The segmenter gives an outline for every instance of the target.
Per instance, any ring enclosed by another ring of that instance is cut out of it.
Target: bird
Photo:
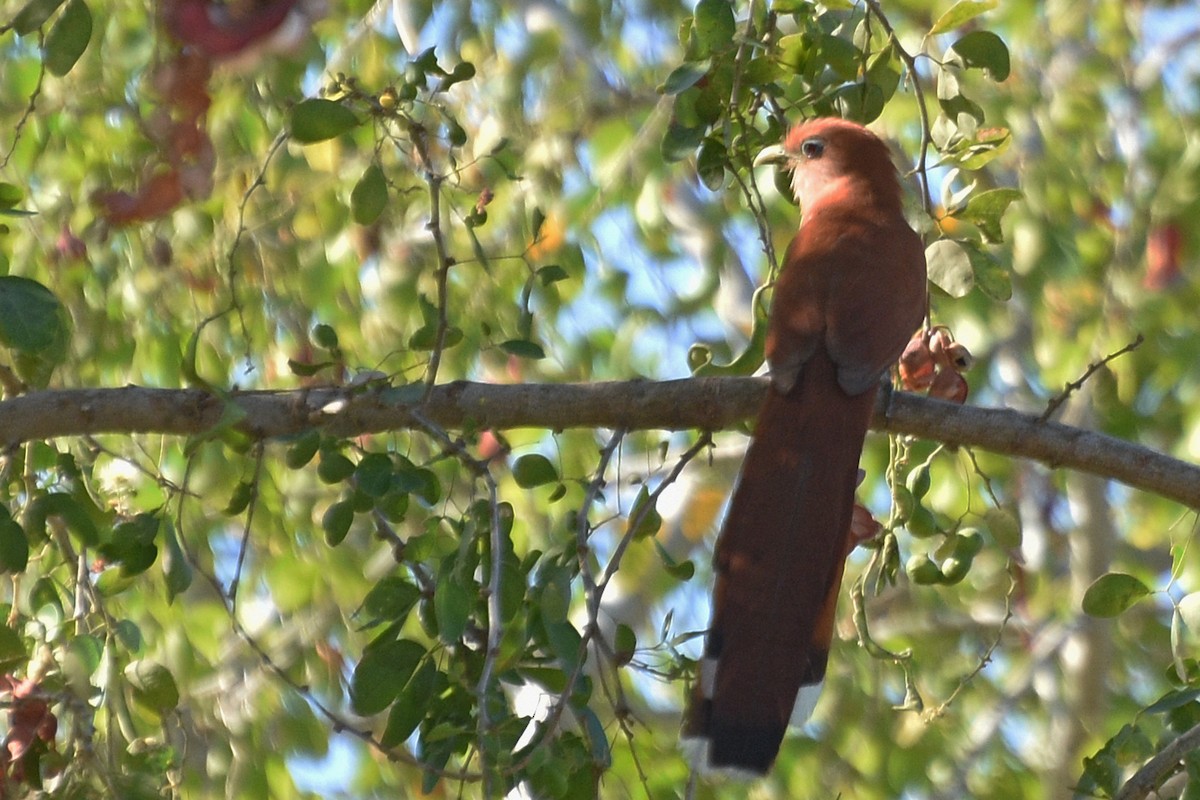
[[[837,118],[815,118],[792,127],[781,144],[763,149],[753,164],[775,164],[791,172],[791,189],[802,210],[799,228],[788,248],[773,291],[765,349],[770,383],[714,550],[712,615],[681,735],[696,767],[754,777],[769,773],[789,725],[802,725],[812,712],[824,678],[845,561],[854,543],[851,533],[861,452],[882,381],[928,313],[924,242],[904,218],[901,183],[887,144],[863,126]]]

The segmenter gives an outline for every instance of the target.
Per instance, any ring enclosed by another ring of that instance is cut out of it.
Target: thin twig
[[[427,400],[435,385],[449,327],[448,308],[448,283],[450,267],[455,263],[449,253],[441,223],[441,187],[445,177],[434,170],[427,143],[425,129],[412,122],[409,126],[410,139],[422,164],[429,194],[430,214],[426,227],[432,236],[437,262],[436,278],[437,292],[436,298],[437,320],[437,329],[433,348],[428,366],[423,399]]]
[[[227,276],[230,292],[230,310],[236,310],[246,345],[245,357],[249,360],[251,356],[249,335],[237,294],[236,281],[238,270],[235,256],[245,232],[245,217],[248,204],[253,194],[260,188],[266,186],[266,172],[274,157],[288,138],[288,132],[284,131],[278,134],[269,148],[261,166],[253,181],[245,190],[239,203],[237,226],[233,240],[227,252]]]
[[[993,639],[972,670],[961,678],[956,686],[946,698],[935,708],[926,712],[922,719],[928,724],[942,717],[963,690],[975,679],[992,660],[992,656],[1001,641],[1014,612],[1013,601],[1018,584],[1017,565],[1011,557],[1006,564],[1010,580],[1005,596],[1004,614]]]
[[[932,213],[927,170],[927,156],[929,147],[932,142],[930,120],[914,57],[905,50],[900,43],[899,37],[882,10],[879,0],[863,0],[877,18],[888,35],[900,58],[907,67],[916,99],[921,120],[921,137],[918,162],[916,169],[922,188],[922,206],[928,215]]]
[[[1038,419],[1042,422],[1048,421],[1057,409],[1076,391],[1080,390],[1089,378],[1096,372],[1120,356],[1136,349],[1144,342],[1144,336],[1139,332],[1133,341],[1118,350],[1107,355],[1099,361],[1091,363],[1081,377],[1076,380],[1066,384],[1063,391],[1049,402],[1046,409]]]
[[[39,61],[39,70],[36,84],[30,95],[28,103],[21,116],[12,127],[13,137],[11,145],[0,161],[0,169],[6,168],[20,141],[24,127],[33,116],[36,111],[36,103],[42,91],[46,73],[45,60]],[[44,41],[39,43],[44,46]]]
[[[654,491],[650,493],[637,514],[630,522],[624,535],[614,551],[606,567],[601,580],[597,587],[598,591],[592,611],[598,615],[601,595],[617,571],[625,551],[636,535],[643,519],[650,509],[654,508],[657,500],[663,491],[676,481],[683,470],[698,454],[712,444],[711,434],[703,433],[691,447],[680,456],[674,468],[659,484]]]
[[[250,494],[234,572],[228,590],[229,602],[232,614],[236,614],[237,604],[237,593],[242,574],[259,493],[259,483],[261,478],[265,457],[265,443],[260,440],[255,447],[255,466],[254,473],[250,486]]]
[[[581,576],[584,584],[586,597],[590,608],[597,589],[597,584],[587,564],[587,556],[591,550],[588,540],[592,529],[589,523],[589,510],[598,497],[600,492],[606,484],[605,476],[609,463],[617,450],[626,432],[623,428],[614,432],[605,446],[600,452],[600,459],[593,479],[589,484],[582,502],[576,531],[576,542]]]

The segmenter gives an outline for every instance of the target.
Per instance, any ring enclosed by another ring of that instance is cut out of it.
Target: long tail
[[[684,723],[683,738],[700,740],[698,766],[765,774],[777,755],[789,720],[799,725],[810,714],[825,673],[837,597],[847,551],[859,459],[874,404],[875,390],[849,397],[836,382],[836,368],[822,348],[817,348],[789,395],[768,391],[714,555],[716,578],[712,619],[699,674]]]

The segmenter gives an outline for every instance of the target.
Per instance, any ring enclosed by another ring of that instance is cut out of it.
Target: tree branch
[[[1178,770],[1181,766],[1180,762],[1184,756],[1200,747],[1200,724],[1188,730],[1166,746],[1134,774],[1124,785],[1116,796],[1117,800],[1141,800],[1150,796],[1151,792],[1161,784],[1171,772]]]
[[[658,382],[640,381],[550,385],[494,385],[461,381],[438,385],[420,407],[423,418],[444,428],[523,428],[696,429],[712,431],[730,428],[756,413],[768,385],[763,378],[701,378]],[[955,446],[968,446],[1098,475],[1200,509],[1200,467],[1135,444],[1095,432],[1056,423],[1008,409],[962,406],[906,393],[892,393],[885,412],[881,401],[872,425],[876,430],[913,435]],[[129,388],[39,391],[0,403],[0,447],[27,441],[98,433],[192,435],[209,430],[222,419],[224,400],[201,390]],[[419,427],[409,410],[417,407],[424,387],[413,385],[396,388],[320,388],[285,391],[231,392],[229,398],[244,414],[236,425],[255,438],[287,437],[318,426],[335,436],[349,436]]]

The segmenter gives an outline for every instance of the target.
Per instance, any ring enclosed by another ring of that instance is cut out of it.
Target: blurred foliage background
[[[1195,461],[1200,442],[1200,338],[1195,335],[1200,169],[1200,14],[1192,3],[1096,1],[692,2],[291,2],[7,0],[0,6],[0,274],[0,339],[6,397],[37,388],[125,386],[287,389],[319,384],[405,387],[418,400],[430,381],[567,382],[756,369],[754,288],[766,284],[799,216],[772,173],[750,171],[752,156],[802,117],[836,114],[868,123],[894,143],[909,186],[913,221],[931,245],[932,317],[974,353],[970,403],[1037,412],[1096,361],[1144,337],[1073,391],[1059,417]],[[125,797],[683,797],[690,773],[676,746],[679,710],[707,616],[708,557],[745,435],[570,430],[414,431],[339,441],[314,431],[290,441],[252,442],[235,431],[235,418],[208,437],[109,435],[30,442],[5,451],[0,469],[0,562],[7,624],[0,632],[8,726],[2,796]],[[803,734],[789,738],[771,776],[755,786],[699,781],[696,797],[986,798],[1108,796],[1160,747],[1200,722],[1196,658],[1198,568],[1191,510],[1091,477],[928,442],[869,437],[861,499],[889,529],[877,547],[853,554],[824,698]],[[1084,591],[1106,573],[1123,573],[1116,600],[1084,614]]]

